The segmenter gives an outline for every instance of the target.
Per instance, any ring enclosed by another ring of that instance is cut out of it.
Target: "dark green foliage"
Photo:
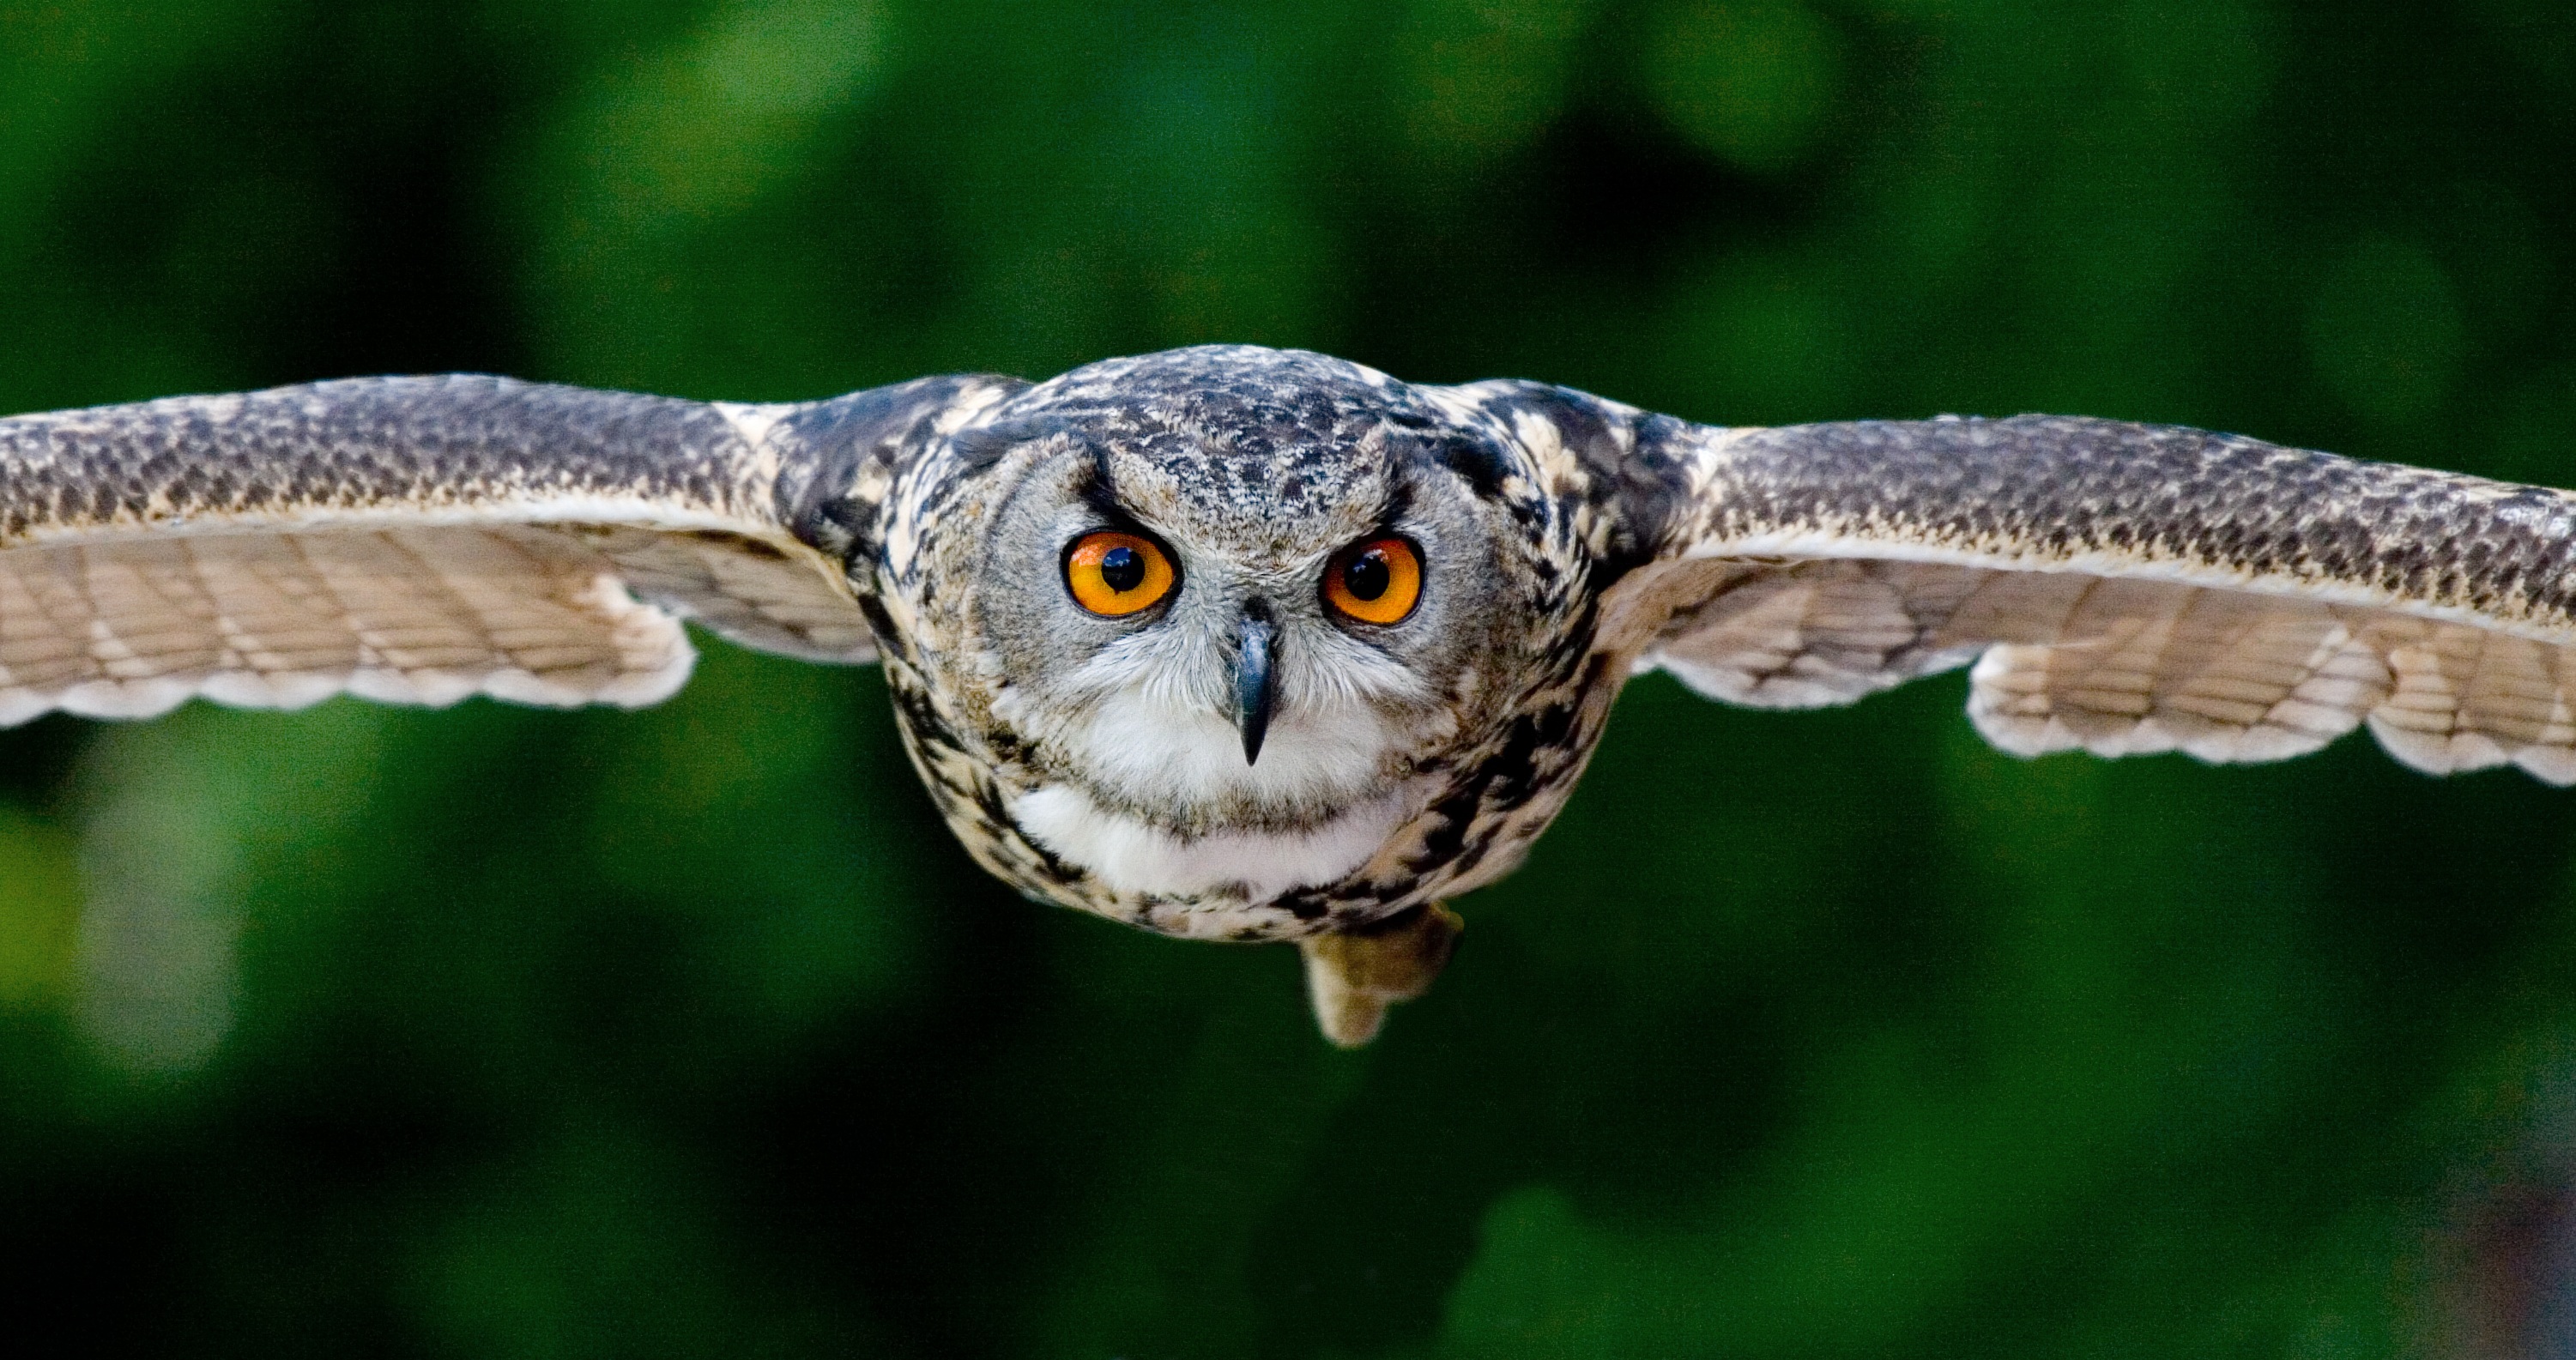
[[[51,718],[0,737],[0,1283],[12,1326],[115,1351],[202,1355],[1360,1357],[2498,1355],[2572,1325],[2569,1198],[2576,1183],[2576,801],[2510,772],[2432,782],[2354,742],[2282,768],[2000,757],[1966,729],[1955,677],[1829,714],[1753,715],[1639,682],[1567,817],[1517,879],[1460,904],[1472,926],[1450,976],[1357,1055],[1313,1036],[1290,951],[1175,944],[1011,900],[950,845],[895,746],[879,680],[714,648],[677,702],[644,714],[206,709],[126,728]],[[1878,0],[1413,0],[1400,4],[923,0],[499,4],[497,0],[0,0],[0,410],[36,409],[366,372],[477,369],[714,398],[805,398],[950,369],[1046,374],[1097,356],[1217,339],[1314,346],[1426,381],[1526,375],[1723,423],[2044,409],[2207,425],[2351,453],[2576,485],[2576,21],[2543,0],[2378,6]]]

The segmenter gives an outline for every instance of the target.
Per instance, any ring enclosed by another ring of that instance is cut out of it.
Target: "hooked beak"
[[[1276,703],[1275,651],[1276,629],[1265,603],[1257,600],[1247,603],[1240,633],[1234,675],[1235,716],[1248,766],[1257,762]]]

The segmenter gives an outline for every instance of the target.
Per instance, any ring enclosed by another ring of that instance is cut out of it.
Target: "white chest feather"
[[[1108,886],[1122,891],[1184,897],[1240,887],[1250,902],[1263,902],[1296,888],[1334,883],[1365,863],[1401,827],[1411,810],[1404,795],[1390,795],[1353,807],[1312,828],[1287,832],[1222,831],[1187,839],[1130,816],[1102,808],[1084,790],[1068,785],[1052,785],[1024,795],[1012,805],[1012,815],[1023,831],[1058,857],[1086,868]]]

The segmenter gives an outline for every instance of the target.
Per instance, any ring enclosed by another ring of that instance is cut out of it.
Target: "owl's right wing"
[[[2576,783],[2576,495],[2300,450],[2190,429],[2044,416],[1722,429],[1637,414],[1617,452],[1623,504],[1644,560],[1613,593],[1641,667],[1660,667],[1717,699],[1769,708],[1840,704],[1919,675],[1970,666],[1970,717],[1989,741],[2020,755],[2079,748],[2104,756],[2176,750],[2221,763],[2302,755],[2363,724],[2402,762],[2436,774],[2512,763],[2552,783]]]
[[[927,426],[953,422],[1018,385],[1010,379],[938,377],[804,405],[739,406],[467,376],[362,379],[0,419],[0,725],[56,709],[109,718],[153,715],[197,695],[240,706],[297,707],[343,691],[386,702],[443,705],[476,693],[541,705],[654,703],[680,686],[694,659],[681,618],[755,649],[850,663],[874,656],[869,621],[841,562],[871,463]]]

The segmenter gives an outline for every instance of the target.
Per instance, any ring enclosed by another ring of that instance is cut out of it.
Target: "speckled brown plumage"
[[[343,689],[394,701],[651,702],[686,676],[685,616],[744,644],[822,660],[883,659],[909,751],[948,821],[980,863],[1027,893],[1176,936],[1338,941],[1308,952],[1329,1028],[1354,1042],[1444,960],[1454,921],[1432,905],[1506,873],[1563,804],[1629,675],[1659,665],[1716,698],[1770,707],[1842,703],[1910,677],[1970,665],[1970,717],[2007,750],[2184,751],[2214,761],[2291,756],[2365,723],[2402,760],[2438,772],[2510,761],[2554,782],[2576,782],[2576,497],[2180,429],[2042,416],[1736,429],[1696,425],[1531,381],[1420,388],[1320,354],[1209,346],[1096,364],[1047,382],[944,376],[812,403],[732,406],[469,377],[363,380],[0,420],[0,721],[54,708],[135,717],[195,695],[287,706]],[[1114,618],[1075,605],[1060,574],[1069,543],[1100,528],[1140,537],[1172,560],[1171,596]],[[1345,548],[1393,535],[1420,552],[1421,601],[1391,623],[1334,613],[1319,585]],[[1237,729],[1249,674],[1277,704],[1258,761]]]
[[[2576,498],[2562,492],[2274,446],[2242,437],[2078,418],[1878,422],[1727,432],[1676,430],[1691,490],[1660,523],[1660,556],[1706,579],[1647,654],[1707,691],[1742,703],[1838,702],[1912,676],[1973,662],[1970,714],[1997,744],[2024,754],[2078,747],[2110,755],[2177,749],[2217,761],[2295,756],[2365,722],[2396,756],[2435,774],[2510,762],[2557,783],[2576,781],[2576,661]]]
[[[2220,573],[2215,580],[2326,592],[2345,602],[2459,613],[2549,641],[2576,639],[2576,495],[2416,468],[2353,460],[2197,430],[2049,416],[1867,423],[1745,431],[1698,443],[1698,489],[1665,530],[1666,547],[1708,555],[1811,535],[1885,542],[1891,555],[1906,547],[1956,551],[2007,564],[2042,567],[2096,554],[2123,564]]]

